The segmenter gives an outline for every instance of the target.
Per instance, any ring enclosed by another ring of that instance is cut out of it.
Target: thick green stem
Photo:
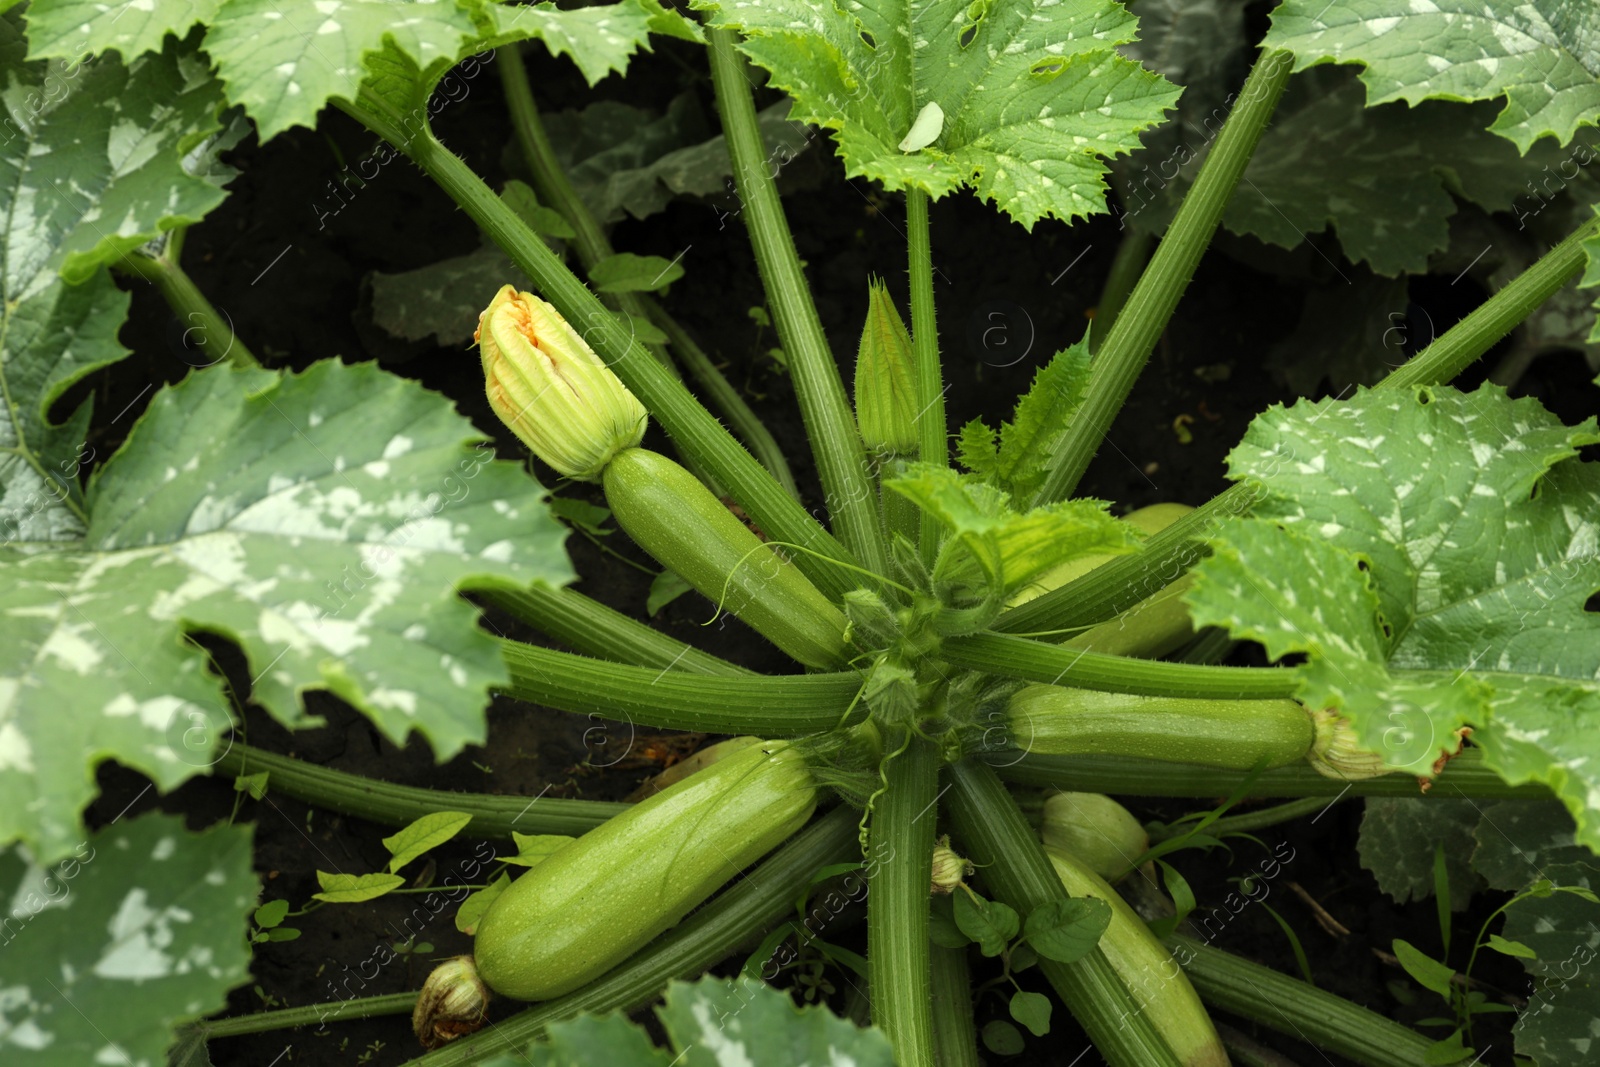
[[[934,1061],[937,1067],[979,1067],[976,1030],[973,1017],[972,994],[966,949],[932,945],[930,949],[932,976],[931,988],[934,1029]]]
[[[519,45],[505,45],[496,50],[497,63],[515,131],[539,198],[561,213],[575,231],[571,242],[586,272],[614,252],[603,225],[579,195],[558,162],[536,106]],[[791,495],[799,499],[792,473],[774,438],[737,391],[674,318],[644,293],[613,293],[610,302],[632,317],[650,320],[666,332],[671,345],[743,441]],[[652,354],[666,364],[666,355],[647,345]]]
[[[836,599],[859,584],[854,573],[831,564],[835,560],[856,565],[858,561],[778,484],[681,382],[658,363],[554,252],[458,157],[437,140],[429,129],[408,135],[402,124],[387,117],[383,101],[363,95],[361,105],[338,101],[339,107],[404,152],[536,283],[543,295],[568,321],[583,325],[585,336],[627,387],[640,398],[678,446],[713,474],[772,539],[801,545],[811,551],[797,554],[796,563],[819,588]]]
[[[857,855],[855,810],[841,806],[813,823],[734,885],[621,967],[571,994],[537,1005],[480,1032],[408,1062],[411,1067],[462,1067],[483,1062],[496,1054],[525,1047],[552,1023],[584,1012],[597,1013],[638,1008],[658,996],[670,979],[695,977],[792,911],[797,888],[805,886],[819,868]]]
[[[411,1014],[419,993],[410,992],[326,1002],[298,1007],[198,1022],[184,1030],[198,1032],[206,1041],[314,1025],[320,1028],[328,1023],[392,1015]]]
[[[1007,781],[1068,791],[1145,796],[1200,797],[1226,796],[1244,786],[1245,772],[1110,756],[1043,756],[1004,750],[984,753],[984,757]],[[1361,780],[1341,780],[1325,777],[1308,764],[1282,767],[1260,772],[1242,792],[1245,797],[1335,797],[1340,795],[1410,797],[1426,800],[1458,798],[1551,798],[1549,788],[1539,783],[1508,785],[1483,763],[1481,750],[1468,749],[1452,760],[1424,795],[1415,776],[1395,773]]]
[[[1119,244],[1095,309],[1089,332],[1091,354],[1099,351],[1149,260],[1151,249],[1155,242],[1154,236],[1147,231],[1136,228],[1127,228]]]
[[[786,353],[801,411],[826,496],[826,507],[842,542],[872,573],[887,574],[887,558],[864,450],[839,372],[824,333],[785,218],[760,131],[743,60],[736,50],[733,31],[706,28],[713,84],[745,221],[776,329]]]
[[[1145,365],[1188,284],[1265,129],[1293,69],[1292,54],[1281,50],[1260,55],[1238,96],[1211,151],[1160,244],[1094,359],[1084,401],[1055,448],[1046,481],[1034,498],[1035,505],[1061,500],[1070,496]]]
[[[1003,614],[991,628],[1011,634],[1078,627],[1098,623],[1126,609],[1175,580],[1208,553],[1203,542],[1223,519],[1246,513],[1262,490],[1250,483],[1238,483],[1151,537],[1139,553],[1118,557],[1063,586]],[[1600,231],[1600,216],[1586,220],[1578,229],[1436,341],[1379,382],[1377,389],[1446,382],[1462,371],[1583,269],[1582,241]]]
[[[492,578],[468,580],[461,588],[582,654],[622,663],[697,674],[750,677],[752,672],[676,640],[573,590],[537,583],[527,586]]]
[[[935,744],[914,736],[905,750],[885,765],[887,784],[870,817],[868,941],[869,989],[873,1022],[889,1036],[898,1067],[932,1067],[934,1062],[929,945],[929,905],[939,759]]]
[[[853,672],[784,676],[717,676],[628,666],[505,640],[501,650],[513,678],[504,691],[508,696],[562,710],[625,721],[636,726],[777,737],[804,735],[860,721],[866,717],[866,706],[855,702],[863,680]]]
[[[133,251],[115,264],[119,270],[153,283],[173,312],[185,327],[184,340],[196,344],[213,364],[227,360],[237,367],[258,367],[260,363],[233,331],[231,323],[216,310],[183,269],[178,259],[182,246],[180,233],[171,238],[167,251],[157,258]]]
[[[630,805],[607,802],[449,792],[403,786],[331,769],[236,742],[213,764],[213,773],[233,776],[268,772],[267,795],[283,794],[327,809],[389,825],[405,825],[428,814],[447,810],[470,814],[473,818],[463,832],[470,837],[510,837],[512,832],[579,836],[627,809]]]
[[[1369,1067],[1421,1067],[1432,1062],[1426,1055],[1434,1041],[1382,1015],[1266,967],[1245,960],[1190,937],[1175,934],[1164,941],[1202,999],[1211,1006],[1248,1019],[1302,1041],[1323,1052],[1332,1052]]]
[[[988,767],[965,760],[948,767],[951,823],[965,854],[979,866],[984,881],[994,895],[1024,917],[1046,903],[1069,896],[1046,857],[1036,835],[999,779]],[[1041,958],[1039,967],[1092,1040],[1097,1050],[1113,1067],[1180,1067],[1175,1058],[1099,946],[1071,965]]]
[[[932,278],[932,262],[927,193],[911,186],[906,193],[907,228],[913,351],[917,389],[919,458],[923,462],[943,467],[948,466],[948,436]],[[939,522],[932,514],[923,513],[919,539],[920,554],[925,565],[931,566],[936,556],[941,529]]]
[[[1292,696],[1298,684],[1298,673],[1288,670],[1194,665],[1111,655],[1052,645],[1004,634],[982,634],[945,640],[941,648],[940,658],[953,665],[1024,680],[1102,691],[1157,696],[1232,699],[1266,699]]]

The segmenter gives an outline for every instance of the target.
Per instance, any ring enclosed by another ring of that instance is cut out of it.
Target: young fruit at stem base
[[[1143,825],[1123,806],[1108,796],[1094,793],[1062,792],[1048,797],[1043,805],[1040,834],[1047,852],[1071,856],[1108,881],[1125,876],[1134,860],[1149,850],[1149,839]]]
[[[603,975],[675,924],[730,879],[801,828],[815,809],[818,787],[799,750],[783,741],[770,741],[737,751],[597,827],[524,873],[496,899],[480,922],[474,952],[479,973],[492,990],[513,999],[535,1001],[561,996]]]
[[[487,1006],[491,995],[479,976],[472,956],[458,956],[441,963],[428,975],[413,1011],[413,1029],[424,1049],[432,1049],[480,1029],[487,1020]]]

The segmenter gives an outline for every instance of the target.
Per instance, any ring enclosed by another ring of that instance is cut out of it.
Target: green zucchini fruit
[[[668,458],[643,448],[631,448],[614,455],[602,474],[607,501],[618,522],[634,541],[700,592],[732,612],[803,665],[836,669],[847,659],[844,635],[848,622],[842,612],[795,567],[757,537],[692,474]]]
[[[801,828],[815,810],[818,788],[800,752],[786,742],[773,741],[747,747],[682,780],[573,841],[516,879],[493,903],[480,922],[473,953],[481,979],[497,993],[517,1000],[543,1000],[563,995],[606,973],[677,922],[734,876]]]
[[[1106,901],[1113,915],[1098,944],[1102,952],[1132,993],[1142,1012],[1184,1067],[1227,1067],[1230,1061],[1209,1016],[1181,967],[1135,912],[1107,882],[1076,857],[1047,847],[1046,853],[1058,877],[1072,897],[1091,896]]]
[[[1101,692],[1048,685],[1029,685],[1010,697],[1009,720],[1014,744],[1025,751],[1051,755],[1104,754],[1238,770],[1283,766],[1306,758],[1313,748],[1315,732],[1311,715],[1293,700],[1231,700],[1158,697]]]

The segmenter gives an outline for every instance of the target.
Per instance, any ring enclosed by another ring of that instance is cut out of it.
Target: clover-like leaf
[[[80,1067],[85,1064],[163,1063],[178,1025],[223,1008],[229,990],[249,979],[250,955],[245,933],[260,887],[252,869],[250,830],[228,825],[200,834],[187,832],[180,817],[150,814],[115,824],[79,842],[70,857],[45,869],[25,862],[16,848],[0,854],[0,898],[8,902],[3,924],[10,940],[0,955],[0,989],[5,989],[0,1037],[6,1064],[30,1067]]]
[[[966,185],[1028,228],[1043,217],[1070,220],[1106,208],[1103,159],[1136,149],[1138,131],[1154,125],[1177,100],[1177,88],[1114,51],[1114,45],[1133,39],[1137,24],[1121,5],[1108,0],[1068,4],[1039,0],[1003,4],[954,0],[877,0],[847,6],[787,0],[741,3],[693,0],[712,26],[737,29],[746,37],[741,49],[796,101],[790,117],[833,130],[848,175],[875,178],[889,190],[918,187],[935,198]],[[935,140],[911,151],[907,137],[931,103],[945,116]]]
[[[1600,440],[1593,418],[1576,427],[1563,426],[1533,399],[1510,400],[1498,386],[1486,385],[1469,394],[1445,387],[1363,391],[1349,401],[1302,402],[1259,415],[1229,459],[1231,475],[1258,483],[1255,519],[1229,521],[1213,542],[1214,555],[1199,566],[1189,600],[1197,625],[1217,624],[1261,642],[1273,657],[1306,652],[1298,697],[1312,707],[1338,708],[1352,721],[1365,746],[1394,767],[1427,776],[1468,725],[1497,773],[1510,782],[1546,781],[1574,814],[1584,843],[1600,843],[1600,820],[1589,799],[1600,783],[1593,723],[1600,712],[1600,619],[1583,608],[1600,583],[1600,468],[1571,459],[1580,446]]]
[[[1262,46],[1293,50],[1298,69],[1325,62],[1360,63],[1370,105],[1401,99],[1412,104],[1428,99],[1478,101],[1504,98],[1505,105],[1488,129],[1514,142],[1523,153],[1540,137],[1551,136],[1564,145],[1580,125],[1594,125],[1600,110],[1600,55],[1593,43],[1600,38],[1600,8],[1570,0],[1287,0],[1272,13],[1272,27]]]

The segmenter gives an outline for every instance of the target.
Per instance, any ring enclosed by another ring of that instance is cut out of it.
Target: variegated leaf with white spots
[[[713,26],[737,29],[746,37],[741,49],[796,101],[790,118],[834,130],[847,175],[874,178],[890,190],[917,187],[936,198],[965,184],[1028,228],[1044,216],[1067,220],[1105,210],[1106,166],[1102,160],[1139,148],[1138,132],[1157,124],[1178,99],[1178,88],[1116,52],[1113,46],[1133,39],[1137,21],[1113,0],[970,3],[966,0],[873,0],[845,5],[797,0],[692,0]],[[931,103],[943,112],[943,125],[905,152],[900,146]]]
[[[16,848],[0,854],[0,898],[6,942],[0,950],[0,1061],[18,1067],[82,1067],[96,1063],[118,1067],[160,1067],[179,1025],[223,1008],[229,990],[249,980],[248,920],[260,888],[253,871],[249,828],[225,826],[200,834],[187,832],[181,818],[148,813],[79,840],[66,858],[42,867],[26,861]]]
[[[1600,118],[1600,6],[1586,0],[1287,0],[1274,11],[1264,48],[1287,48],[1295,53],[1297,69],[1325,62],[1363,64],[1369,105],[1401,100],[1413,104],[1429,98],[1468,101],[1504,99],[1506,103],[1489,129],[1513,141],[1524,153],[1539,137],[1552,136],[1564,145],[1582,125],[1594,126]]]
[[[80,542],[0,547],[0,840],[26,839],[47,857],[71,846],[93,785],[89,767],[110,756],[168,788],[209,765],[231,717],[218,680],[186,635],[202,631],[238,642],[248,659],[253,699],[286,724],[302,719],[301,691],[325,687],[356,707],[397,744],[417,730],[444,758],[483,738],[487,690],[507,678],[495,638],[476,627],[477,611],[453,592],[462,578],[485,575],[563,583],[572,576],[561,544],[565,530],[547,513],[541,487],[519,466],[470,446],[482,437],[441,397],[369,364],[350,366],[330,359],[297,375],[213,367],[157,394],[122,448],[98,471],[88,490],[88,529]]]
[[[1251,480],[1262,488],[1251,519],[1230,521],[1213,540],[1214,556],[1200,564],[1189,601],[1197,625],[1216,624],[1262,643],[1273,657],[1305,652],[1299,697],[1314,707],[1338,707],[1351,719],[1367,747],[1398,768],[1425,775],[1460,727],[1471,725],[1491,764],[1509,782],[1544,781],[1559,795],[1578,822],[1581,841],[1600,842],[1600,617],[1584,610],[1587,598],[1600,589],[1600,466],[1575,460],[1578,447],[1600,440],[1594,419],[1567,428],[1531,399],[1510,400],[1500,388],[1487,384],[1470,394],[1446,387],[1362,391],[1349,401],[1302,402],[1259,415],[1229,459],[1231,477]]]

